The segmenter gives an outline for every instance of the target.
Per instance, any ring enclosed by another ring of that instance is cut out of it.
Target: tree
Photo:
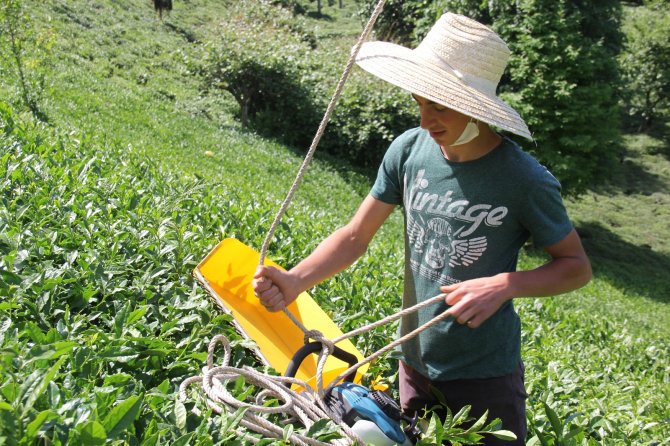
[[[317,16],[320,17],[322,16],[322,1],[320,0],[311,0],[312,2],[316,1],[317,5]],[[334,4],[334,0],[328,0],[328,6],[333,6]]]
[[[661,2],[656,1],[654,5],[629,8],[624,23],[624,31],[626,38],[624,49],[619,59],[621,67],[625,88],[623,96],[626,109],[629,115],[639,122],[637,130],[643,131],[648,130],[659,117],[668,112],[670,105],[670,14],[666,4],[664,8]]]
[[[494,21],[493,26],[508,43],[512,51],[508,74],[500,91],[502,96],[525,117],[534,134],[535,144],[525,144],[526,149],[538,157],[560,180],[566,193],[572,195],[581,193],[589,186],[607,178],[607,164],[615,162],[620,135],[618,96],[619,80],[616,58],[621,40],[619,30],[621,12],[619,0],[523,0],[490,3],[489,13]]]
[[[431,6],[434,2],[430,0],[387,0],[383,9],[375,24],[375,35],[377,39],[394,42],[402,44],[409,44],[414,40],[415,30],[422,21],[427,16]],[[363,3],[357,15],[366,23],[378,2],[375,0],[368,0]]]
[[[39,106],[44,93],[45,77],[45,69],[49,64],[49,54],[55,39],[49,29],[37,30],[25,7],[20,0],[0,0],[0,51],[3,55],[3,60],[0,64],[0,76],[5,68],[9,74],[8,78],[15,80],[19,96],[24,106],[28,108],[35,118],[44,121],[48,119]],[[3,67],[5,59],[9,65]]]

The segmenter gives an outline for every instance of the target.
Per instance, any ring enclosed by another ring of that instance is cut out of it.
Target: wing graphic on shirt
[[[469,239],[456,239],[451,242],[451,251],[449,261],[449,265],[452,267],[460,265],[468,266],[478,260],[486,250],[487,246],[487,241],[486,237],[482,236]]]
[[[419,253],[423,252],[424,245],[426,244],[426,229],[413,217],[411,212],[407,212],[407,233],[410,245],[413,246],[415,251]]]

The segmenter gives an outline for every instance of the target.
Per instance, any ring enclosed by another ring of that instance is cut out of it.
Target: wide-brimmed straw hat
[[[491,29],[467,17],[447,12],[435,24],[417,48],[411,49],[388,42],[365,42],[360,50],[356,62],[361,68],[382,79],[422,97],[450,108],[481,121],[532,140],[531,132],[516,110],[496,96],[496,88],[506,66],[510,52],[504,41]]]

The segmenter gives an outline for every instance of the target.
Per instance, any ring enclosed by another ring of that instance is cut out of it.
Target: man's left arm
[[[452,306],[448,311],[460,324],[466,324],[471,328],[476,328],[497,311],[507,300],[517,297],[532,297],[551,296],[575,290],[587,284],[592,276],[591,266],[577,233],[574,229],[562,240],[544,249],[551,257],[551,261],[533,270],[502,273],[495,276],[470,280],[441,288],[442,292],[447,293],[446,303]]]

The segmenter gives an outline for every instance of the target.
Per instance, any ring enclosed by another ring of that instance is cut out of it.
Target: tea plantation
[[[199,375],[207,357],[207,345],[214,336],[224,334],[233,341],[232,365],[262,367],[251,352],[253,344],[238,335],[231,322],[193,278],[192,270],[222,238],[235,237],[257,250],[304,156],[304,146],[239,123],[239,104],[224,91],[205,91],[198,73],[207,47],[221,31],[219,26],[246,2],[174,1],[174,9],[159,20],[148,1],[59,1],[21,3],[22,60],[35,111],[26,105],[8,39],[3,40],[0,72],[0,445],[200,445],[253,444],[234,430],[239,421],[235,413],[215,415],[195,393],[184,403],[177,401],[178,386],[189,376]],[[670,241],[670,153],[667,124],[659,134],[626,134],[623,156],[609,182],[567,202],[594,266],[594,279],[583,289],[558,297],[518,299],[528,399],[529,445],[670,445]],[[269,257],[288,268],[309,253],[324,236],[345,223],[371,185],[371,172],[338,156],[318,154],[270,246]],[[402,217],[395,212],[362,259],[345,272],[311,290],[311,294],[345,332],[398,311],[402,286]],[[314,63],[336,72],[360,29],[354,2],[345,2],[345,9],[324,5],[329,20],[308,15],[296,19],[296,27],[315,38],[321,49]],[[360,350],[369,354],[392,341],[397,328],[391,324],[355,339]],[[384,380],[393,386],[397,361],[391,357],[373,363],[365,382]],[[523,250],[519,268],[530,268],[544,261],[543,254],[529,247]],[[240,382],[234,390],[241,398],[247,390]],[[327,96],[332,83],[318,86]],[[265,438],[260,444],[287,444]],[[349,131],[343,117],[338,128]],[[342,100],[360,104],[353,96]]]

